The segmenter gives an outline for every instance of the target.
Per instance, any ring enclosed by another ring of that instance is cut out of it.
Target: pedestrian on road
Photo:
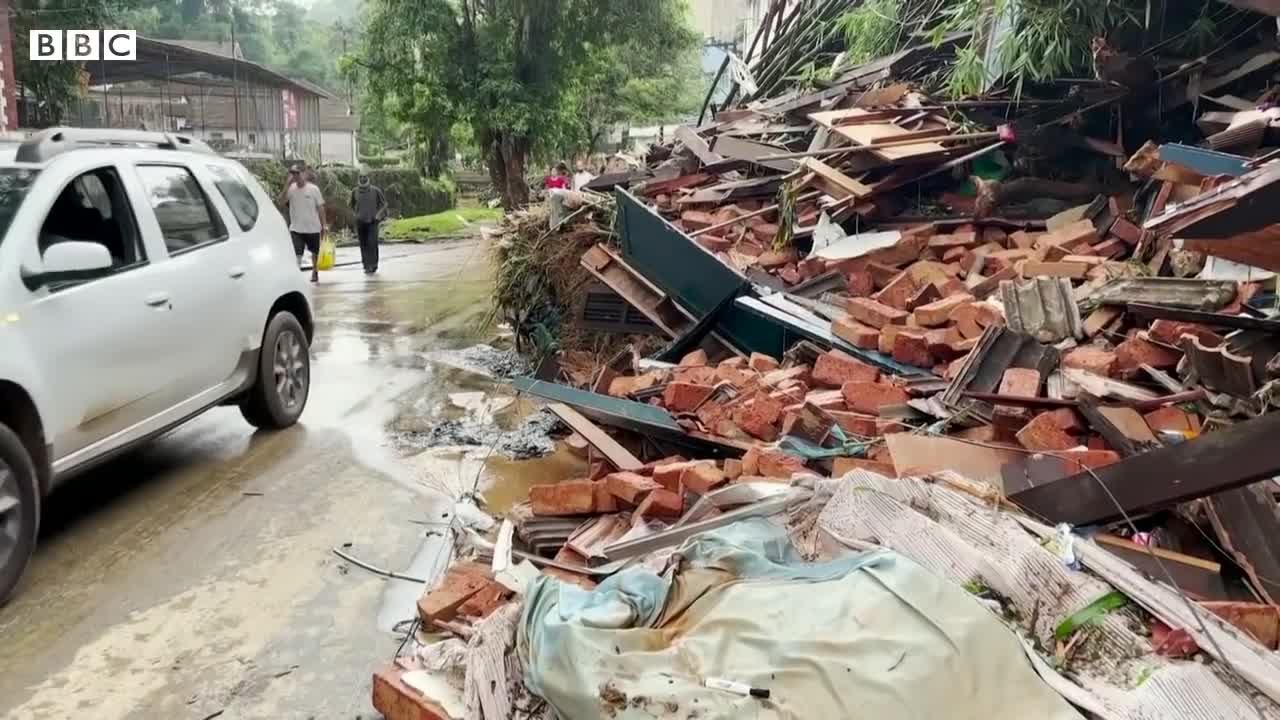
[[[356,229],[365,275],[371,275],[377,273],[379,262],[379,223],[386,217],[387,205],[383,191],[371,182],[367,173],[361,172],[358,178],[358,185],[352,190],[351,203],[355,216]]]
[[[288,183],[278,199],[279,203],[288,205],[290,223],[289,227],[293,241],[296,256],[300,267],[304,251],[310,251],[313,267],[311,282],[318,283],[318,258],[322,236],[325,232],[325,205],[321,190],[312,182],[314,175],[308,170],[305,174],[302,165],[294,165],[289,171]]]

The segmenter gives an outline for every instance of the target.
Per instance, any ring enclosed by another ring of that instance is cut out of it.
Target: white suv
[[[221,404],[238,404],[245,418],[257,427],[282,428],[296,423],[306,404],[310,385],[309,344],[313,331],[309,284],[299,270],[286,223],[270,197],[242,165],[216,155],[202,142],[164,133],[59,128],[41,132],[23,143],[0,147],[0,604],[13,591],[35,547],[42,499],[58,482]]]

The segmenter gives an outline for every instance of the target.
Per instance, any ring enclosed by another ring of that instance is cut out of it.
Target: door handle
[[[233,279],[240,279],[244,277],[246,273],[245,268],[240,266],[231,267],[228,274]]]
[[[170,302],[170,294],[163,292],[158,292],[150,295],[145,299],[145,303],[151,307],[162,307],[169,306]]]

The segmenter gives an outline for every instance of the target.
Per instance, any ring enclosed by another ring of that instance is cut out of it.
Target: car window
[[[248,231],[255,226],[259,215],[259,206],[251,191],[238,176],[225,166],[209,165],[208,168],[213,175],[215,185],[227,203],[238,224],[242,230]]]
[[[146,263],[147,259],[125,191],[115,167],[97,169],[81,175],[68,183],[55,199],[41,227],[38,237],[38,249],[43,254],[51,246],[64,242],[89,242],[103,245],[111,254],[113,271],[121,271]]]
[[[9,225],[38,174],[38,171],[21,168],[13,168],[0,168],[0,242],[2,242]]]
[[[171,255],[180,253],[226,239],[228,234],[192,173],[185,167],[165,165],[140,165],[138,171],[163,234],[165,243]]]

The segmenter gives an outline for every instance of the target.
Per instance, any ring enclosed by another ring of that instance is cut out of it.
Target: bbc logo
[[[136,30],[31,30],[29,36],[29,56],[32,61],[84,61],[93,60],[126,61],[136,60]]]

